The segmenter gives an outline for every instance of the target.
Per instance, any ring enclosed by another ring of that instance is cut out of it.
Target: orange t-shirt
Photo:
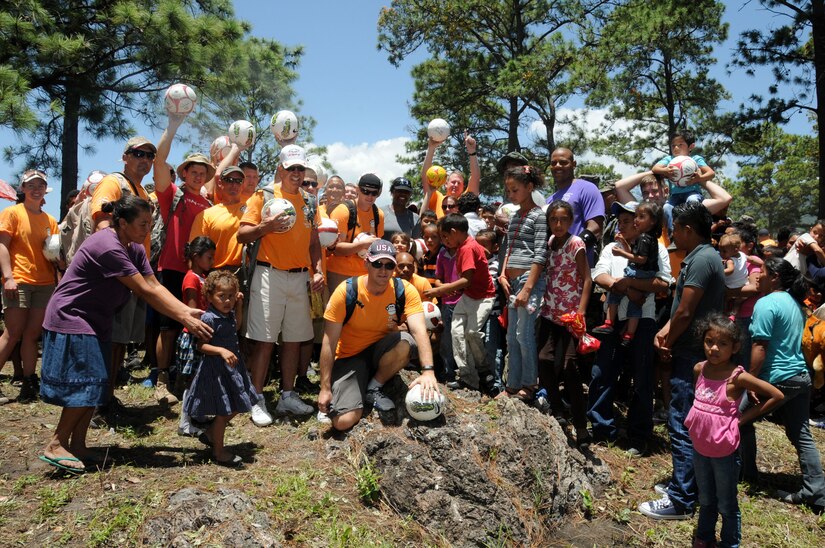
[[[432,285],[428,279],[415,273],[413,273],[411,282],[418,292],[422,302],[427,300],[424,296],[424,292],[428,290],[432,289]],[[436,303],[437,299],[434,298],[430,301]]]
[[[113,175],[106,175],[100,182],[92,195],[91,212],[95,225],[99,221],[102,214],[101,208],[104,203],[116,201],[122,197],[123,193],[119,179]],[[149,201],[149,197],[144,189],[140,184],[134,185],[129,184],[132,189],[139,197]],[[151,254],[151,230],[147,235],[144,244],[148,258]]]
[[[241,265],[242,245],[237,242],[237,235],[243,213],[246,203],[240,202],[232,205],[228,205],[221,203],[213,206],[197,214],[190,231],[189,242],[200,236],[205,236],[211,239],[216,245],[216,249],[214,257],[214,268],[222,268],[228,266],[236,267]]]
[[[382,210],[378,208],[378,226],[376,227],[372,206],[366,212],[356,208],[358,218],[350,241],[350,233],[347,229],[349,217],[349,207],[344,203],[334,207],[330,216],[338,225],[339,237],[339,242],[352,242],[360,233],[370,233],[382,238],[384,234],[384,215]],[[366,274],[366,269],[363,258],[356,253],[348,256],[340,256],[332,254],[328,257],[327,270],[340,275],[355,276]]]
[[[365,288],[367,276],[358,277],[358,300],[363,306],[357,306],[348,322],[343,326],[336,350],[336,360],[354,356],[380,340],[389,332],[388,320],[395,319],[395,297],[394,280],[390,281],[385,291],[380,295],[372,295]],[[329,300],[324,316],[325,321],[342,324],[346,316],[346,283],[341,283],[334,291]],[[417,313],[423,313],[423,309],[417,289],[407,282],[403,281],[405,292],[405,303],[404,316],[408,317]]]
[[[442,204],[445,197],[441,192],[436,190],[431,195],[427,210],[428,209],[434,211],[439,219],[445,216],[445,213],[442,208]],[[466,193],[469,191],[465,189],[465,190],[462,194]]]
[[[257,260],[269,263],[272,267],[282,270],[288,270],[296,268],[307,268],[311,267],[310,248],[310,238],[313,227],[318,225],[320,217],[316,209],[314,220],[308,218],[309,212],[300,192],[294,194],[286,193],[279,184],[274,190],[274,198],[283,198],[291,202],[296,211],[297,216],[294,225],[284,233],[270,233],[263,236]],[[246,210],[240,220],[240,224],[258,225],[262,219],[262,211],[264,203],[264,195],[262,190],[258,190],[246,203]]]
[[[671,270],[671,274],[674,279],[678,279],[681,268],[681,265],[686,256],[686,251],[679,249],[674,250],[669,250],[669,255]],[[666,248],[672,243],[668,236],[666,227],[663,227],[662,233],[659,239],[659,244],[664,246]]]
[[[45,242],[51,235],[60,233],[55,219],[45,212],[33,213],[27,211],[24,204],[20,203],[7,208],[0,213],[0,232],[8,234],[11,238],[9,245],[13,279],[19,284],[44,285],[50,285],[55,283],[55,272],[53,264],[44,257],[42,249]]]

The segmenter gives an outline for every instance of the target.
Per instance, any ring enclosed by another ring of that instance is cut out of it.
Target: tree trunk
[[[511,97],[509,100],[508,127],[508,138],[507,151],[516,151],[520,149],[519,138],[518,140],[519,117],[519,112],[518,97]]]
[[[814,48],[814,57],[815,75],[818,142],[818,176],[819,180],[818,211],[818,218],[825,218],[825,2],[821,0],[812,0],[811,7],[812,37]]]
[[[670,140],[676,131],[675,109],[676,109],[673,86],[673,78],[672,67],[670,57],[667,53],[663,53],[663,62],[665,74],[666,105],[668,129],[667,139],[669,149]]]
[[[60,211],[60,219],[66,216],[67,210],[66,205],[69,193],[77,188],[78,174],[79,125],[80,95],[74,87],[67,85],[65,93],[64,106],[64,114],[62,140],[61,175],[60,194],[61,198]]]

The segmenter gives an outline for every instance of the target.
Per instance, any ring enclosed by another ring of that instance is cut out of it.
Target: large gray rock
[[[381,475],[380,488],[385,500],[399,513],[410,517],[458,546],[480,546],[503,541],[525,544],[538,544],[563,523],[565,516],[581,504],[583,490],[597,497],[610,481],[610,470],[589,451],[581,452],[569,440],[555,419],[517,400],[501,400],[485,405],[459,403],[466,411],[448,410],[448,415],[430,423],[418,423],[406,417],[402,401],[398,402],[400,428],[378,428],[358,425],[349,440],[362,446],[364,457],[371,459]]]
[[[142,543],[146,545],[159,546],[171,546],[177,548],[188,548],[201,545],[242,547],[246,548],[261,547],[275,548],[280,546],[269,526],[268,518],[265,513],[257,510],[253,500],[248,496],[238,490],[219,488],[215,494],[192,488],[185,488],[170,495],[169,503],[163,514],[147,521],[143,528]]]

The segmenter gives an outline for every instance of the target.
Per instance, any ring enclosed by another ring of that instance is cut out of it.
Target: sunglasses
[[[318,181],[304,180],[302,183],[302,187],[308,187],[317,188],[318,186]]]
[[[380,191],[371,191],[361,188],[359,188],[360,192],[366,196],[372,196],[376,197],[380,195]]]
[[[447,210],[448,209],[456,209],[458,208],[457,204],[452,204],[450,205],[445,205],[444,204],[443,209]]]
[[[128,152],[137,159],[149,158],[147,159],[154,160],[157,155],[153,152],[149,152],[137,149],[133,149]]]
[[[389,271],[393,271],[396,265],[391,262],[383,262],[375,261],[370,263],[371,266],[376,269],[382,269]]]
[[[299,165],[294,165],[284,169],[290,172],[303,172],[307,169],[303,166]]]
[[[243,178],[233,177],[225,177],[221,179],[226,183],[235,184],[239,184],[243,183],[244,179]]]

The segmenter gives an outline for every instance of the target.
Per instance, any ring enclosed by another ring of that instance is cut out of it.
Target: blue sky
[[[364,171],[373,170],[386,180],[401,174],[405,169],[394,161],[395,155],[403,151],[404,141],[411,135],[413,122],[409,115],[408,105],[414,87],[409,73],[417,58],[408,59],[400,68],[393,67],[376,47],[378,15],[382,6],[389,4],[389,0],[361,0],[345,2],[329,0],[305,0],[301,2],[266,2],[258,0],[235,0],[236,16],[253,24],[253,35],[275,39],[287,45],[304,45],[304,51],[295,88],[298,96],[303,102],[302,113],[312,116],[318,122],[314,132],[315,143],[329,146],[329,158],[336,170],[347,179],[355,178]],[[724,65],[734,48],[735,40],[743,29],[782,23],[782,19],[763,10],[757,1],[734,0],[727,3],[725,18],[731,25],[728,42],[718,48],[716,56],[722,62],[712,69],[713,76],[722,82],[734,97],[727,108],[733,109],[755,91],[760,91],[764,79],[746,77],[743,72],[727,75]],[[93,169],[118,170],[122,143],[105,141],[97,144],[95,154],[79,157],[81,181]],[[0,178],[14,183],[25,166],[18,163],[0,166]],[[810,131],[810,125],[799,115],[788,129],[799,132]],[[59,191],[47,197],[47,211],[57,217]],[[175,164],[181,160],[187,147],[174,146],[169,159]],[[144,128],[136,122],[139,132],[154,140],[159,139],[160,131]],[[574,109],[583,106],[580,98],[574,98],[563,107]],[[1,131],[0,140],[11,139],[9,131]],[[59,183],[54,177],[50,184],[57,190]],[[283,106],[272,105],[273,114]],[[419,60],[423,58],[424,52],[416,54]],[[206,152],[209,143],[204,143],[202,148]]]

